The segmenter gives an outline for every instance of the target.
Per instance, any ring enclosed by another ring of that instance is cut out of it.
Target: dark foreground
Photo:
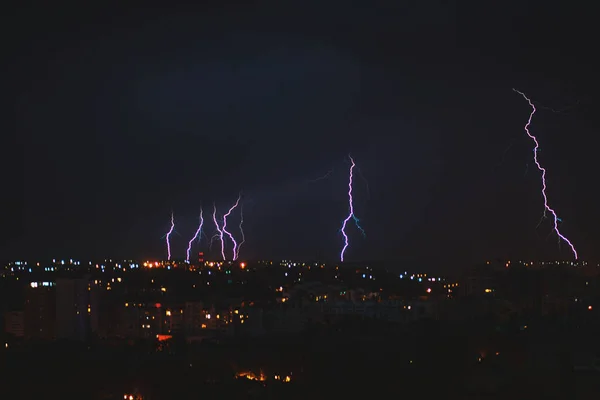
[[[481,322],[461,325],[429,321],[407,327],[383,325],[357,321],[331,328],[315,328],[303,335],[226,341],[191,345],[172,340],[167,343],[147,342],[143,343],[95,341],[89,344],[55,343],[49,344],[12,344],[0,353],[1,377],[0,398],[31,399],[46,398],[123,399],[125,394],[139,394],[146,400],[196,399],[204,395],[214,399],[251,398],[321,399],[336,396],[415,396],[420,399],[570,399],[597,399],[600,395],[600,370],[593,369],[592,360],[596,350],[594,337],[589,331],[567,329],[556,323],[542,321],[526,326],[497,327]]]

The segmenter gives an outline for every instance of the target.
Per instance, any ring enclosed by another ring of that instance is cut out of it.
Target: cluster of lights
[[[437,277],[428,277],[426,273],[420,274],[410,274],[410,276],[407,272],[403,272],[405,273],[399,275],[400,280],[401,279],[405,279],[406,278],[412,280],[416,280],[419,282],[427,281],[430,282],[441,282],[445,280],[444,278]]]
[[[42,282],[31,282],[30,285],[31,288],[47,287],[51,287],[55,286],[55,283],[53,282],[49,282],[46,281]]]
[[[523,266],[527,267],[531,267],[554,266],[559,266],[584,267],[590,264],[586,261],[562,261],[558,260],[550,261],[526,261],[522,260],[514,261],[508,260],[503,264],[507,268],[514,264]],[[491,261],[486,261],[486,265],[491,265]],[[596,266],[600,266],[599,262]]]
[[[243,378],[254,381],[263,382],[268,380],[267,376],[261,371],[258,375],[250,371],[237,372],[235,376],[237,378]],[[280,381],[286,383],[291,382],[292,378],[291,372],[289,375],[283,375],[277,374],[273,376],[273,380]]]
[[[239,309],[234,310],[222,315],[218,313],[213,315],[211,312],[203,311],[204,320],[200,325],[200,329],[208,329],[210,324],[214,329],[219,320],[224,326],[234,322],[234,314],[235,314],[240,323],[244,324],[249,318],[248,314],[240,313]],[[145,304],[125,303],[125,307],[132,307],[147,308],[148,310],[155,309],[160,309],[162,306],[159,302],[150,307]],[[179,311],[174,311],[170,309],[166,309],[164,312],[164,317],[173,317],[176,315],[184,315],[184,310],[179,308]],[[155,316],[150,317],[146,311],[145,321],[141,324],[141,329],[150,329],[151,325],[149,324],[150,320],[155,320]],[[160,341],[164,341],[170,339],[170,335],[159,334],[157,337]],[[169,320],[168,319],[163,322],[167,324]]]
[[[99,286],[101,287],[105,285],[106,290],[110,291],[112,288],[111,284],[116,283],[122,283],[124,282],[123,278],[119,277],[115,277],[117,278],[112,278],[109,280],[105,282],[102,280],[96,279],[92,282],[95,286]],[[90,289],[92,288],[87,288]]]
[[[52,263],[43,263],[37,262],[33,265],[29,264],[25,261],[18,261],[10,263],[3,268],[6,270],[12,272],[17,272],[21,271],[30,273],[37,272],[41,269],[45,272],[55,272],[63,270],[68,271],[75,271],[82,267],[81,262],[73,259],[63,260],[52,259]],[[98,269],[104,272],[107,270],[123,270],[139,268],[139,265],[131,260],[120,262],[114,262],[111,260],[106,260],[102,263],[96,264],[95,265],[90,261],[87,265],[88,268],[93,268]]]

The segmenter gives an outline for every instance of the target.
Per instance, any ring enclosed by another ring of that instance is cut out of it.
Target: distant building
[[[497,284],[495,271],[490,266],[487,265],[483,266],[478,266],[468,269],[463,275],[460,280],[460,294],[464,296],[481,296],[487,293],[491,293],[493,291]]]
[[[167,331],[166,333],[174,335],[180,334],[184,333],[185,325],[183,308],[175,309],[175,308],[170,310],[166,310],[165,315],[165,319],[166,323]]]
[[[26,338],[32,339],[53,340],[55,336],[56,316],[56,292],[54,282],[32,282],[25,288],[25,301],[23,314],[24,322],[24,334]]]
[[[58,279],[56,282],[56,339],[80,340],[83,341],[88,339],[91,332],[91,318],[92,306],[91,301],[89,279],[85,278],[78,279]]]
[[[184,306],[184,330],[186,336],[195,336],[202,333],[202,329],[207,327],[207,322],[211,321],[210,319],[207,321],[203,307],[203,302],[186,302]],[[213,321],[217,320],[213,317]],[[207,314],[210,316],[210,313]]]
[[[24,313],[19,311],[14,311],[10,312],[6,312],[4,320],[5,324],[5,332],[10,335],[16,338],[23,338],[25,334],[24,321]]]
[[[144,304],[142,303],[125,303],[124,307],[121,308],[119,313],[120,317],[120,322],[117,336],[132,338],[151,339],[163,334],[171,334],[170,325],[172,313],[170,310],[164,311],[161,303]]]

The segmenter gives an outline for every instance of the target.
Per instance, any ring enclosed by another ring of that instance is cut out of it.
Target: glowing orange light
[[[266,376],[261,371],[259,375],[257,375],[250,371],[246,372],[240,372],[236,374],[236,378],[245,378],[249,380],[261,381],[261,382],[266,380]]]
[[[156,336],[158,341],[164,341],[168,340],[172,338],[172,335],[157,334]]]
[[[242,262],[240,265],[241,269],[244,269],[246,267],[246,263]]]

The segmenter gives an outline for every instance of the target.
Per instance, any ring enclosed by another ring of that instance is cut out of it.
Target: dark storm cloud
[[[216,62],[205,62],[200,59],[187,61],[184,65],[170,65],[155,72],[145,73],[135,79],[133,107],[139,109],[140,117],[175,130],[196,131],[201,138],[228,134],[234,139],[261,141],[265,140],[296,143],[298,136],[312,140],[317,131],[294,132],[289,126],[302,125],[307,115],[328,119],[337,119],[350,109],[360,90],[360,70],[358,65],[342,58],[333,51],[298,47],[262,49],[263,53],[246,60],[236,55],[235,48],[243,48],[238,43],[232,50],[231,55]],[[259,35],[252,40],[262,42]]]

